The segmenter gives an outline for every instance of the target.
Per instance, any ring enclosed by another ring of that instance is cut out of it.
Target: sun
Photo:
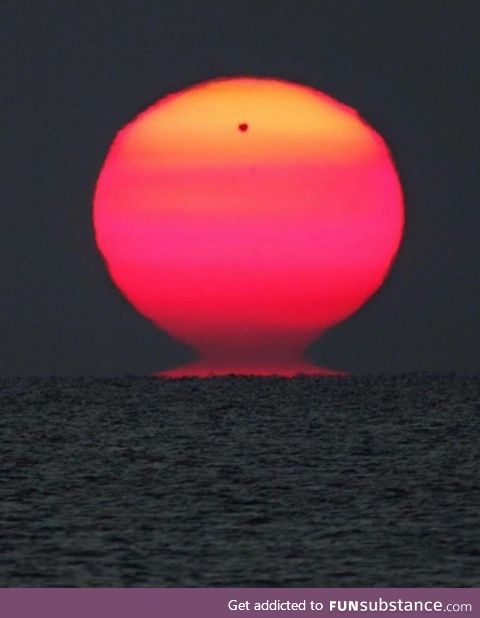
[[[351,108],[310,87],[275,79],[242,77],[212,80],[168,96],[158,101],[117,133],[99,176],[94,197],[94,224],[97,244],[115,284],[141,314],[198,350],[199,358],[194,364],[174,370],[170,375],[200,375],[232,373],[293,375],[297,373],[322,373],[303,358],[308,344],[329,327],[349,317],[377,291],[385,279],[400,245],[404,224],[403,192],[385,140]]]

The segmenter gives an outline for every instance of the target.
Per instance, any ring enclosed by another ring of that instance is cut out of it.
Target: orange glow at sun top
[[[189,367],[177,369],[169,375],[221,373],[289,374],[322,372],[302,358],[308,343],[322,331],[352,314],[382,285],[400,244],[404,221],[401,189],[390,154],[382,138],[350,108],[309,87],[278,80],[242,77],[210,81],[161,99],[119,131],[111,147],[97,183],[94,204],[95,238],[115,284],[142,314],[199,350],[199,360]]]
[[[276,81],[244,78],[240,80],[213,81],[206,85],[194,88],[181,95],[174,95],[163,101],[161,111],[156,105],[139,116],[135,123],[135,130],[127,130],[118,140],[119,155],[135,164],[157,166],[226,165],[296,163],[355,160],[374,154],[376,148],[369,136],[369,128],[360,122],[356,112],[324,95],[316,94],[303,87]],[[248,118],[249,140],[239,140],[235,129],[243,120]]]

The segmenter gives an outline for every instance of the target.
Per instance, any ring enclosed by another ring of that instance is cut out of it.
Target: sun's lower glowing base
[[[256,366],[227,365],[224,363],[217,365],[207,363],[200,360],[189,365],[185,365],[171,370],[162,371],[155,374],[158,377],[176,378],[195,377],[203,378],[217,376],[227,376],[231,375],[240,376],[259,376],[263,377],[274,376],[286,377],[289,378],[302,375],[315,376],[347,376],[345,372],[318,366],[305,362],[292,363],[291,365],[260,365]]]

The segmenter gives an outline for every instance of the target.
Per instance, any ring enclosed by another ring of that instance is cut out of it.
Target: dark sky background
[[[269,0],[197,0],[3,1],[0,6],[2,75],[1,254],[0,375],[139,374],[173,366],[190,357],[191,352],[137,314],[114,287],[95,248],[91,222],[92,191],[106,151],[117,130],[147,106],[165,94],[209,78],[239,74],[279,77],[312,85],[356,109],[388,140],[405,190],[407,225],[402,249],[385,287],[354,317],[332,330],[312,346],[311,357],[319,363],[362,373],[426,370],[469,372],[480,370],[480,337],[477,323],[480,312],[479,257],[479,111],[480,5],[477,1]]]

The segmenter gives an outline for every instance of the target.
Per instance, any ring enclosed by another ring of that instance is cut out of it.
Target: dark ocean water
[[[480,377],[439,376],[412,374],[394,377],[300,378],[228,378],[163,380],[154,378],[97,379],[0,379],[0,586],[258,586],[353,587],[480,586]]]

